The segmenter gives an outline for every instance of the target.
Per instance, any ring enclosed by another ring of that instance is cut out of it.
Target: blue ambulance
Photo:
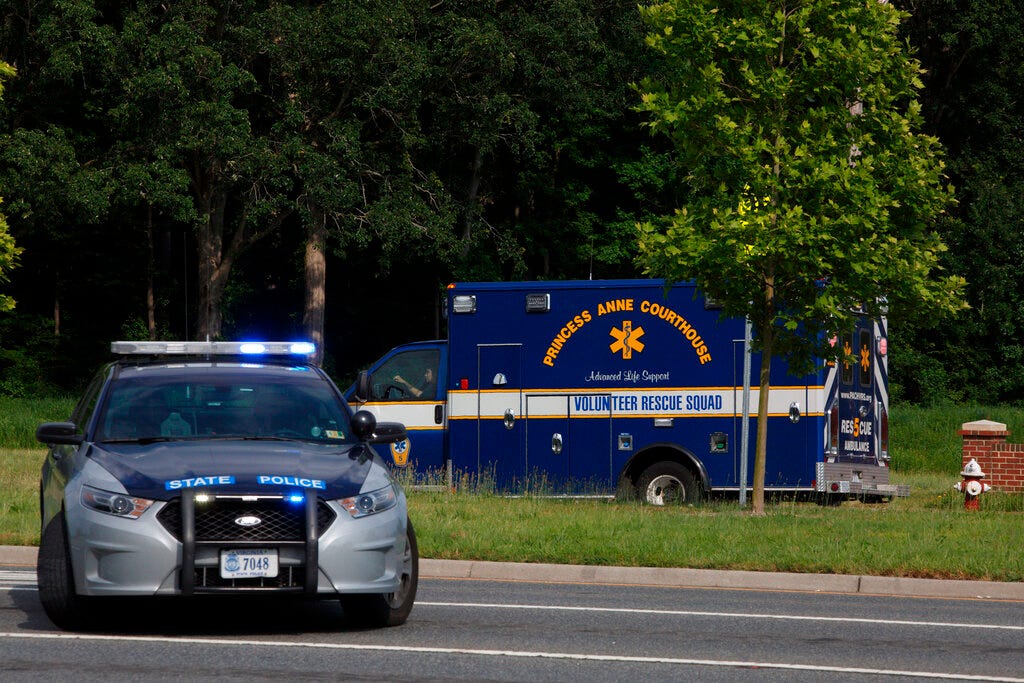
[[[653,504],[697,500],[712,491],[739,491],[752,485],[758,390],[759,355],[751,357],[749,381],[744,382],[745,321],[726,317],[690,283],[667,287],[659,279],[498,283],[456,283],[448,287],[445,301],[448,339],[411,343],[392,349],[369,368],[348,391],[348,399],[380,420],[405,423],[409,438],[390,446],[393,465],[415,469],[414,482],[450,486],[466,480],[486,484],[501,492],[553,495],[637,496]],[[793,376],[781,358],[772,363],[765,484],[767,491],[816,493],[820,501],[837,502],[852,496],[888,498],[908,491],[889,482],[887,339],[886,321],[864,318],[848,338],[833,341],[846,351],[845,362],[819,362],[811,375]],[[743,439],[743,420],[747,420],[749,439]]]

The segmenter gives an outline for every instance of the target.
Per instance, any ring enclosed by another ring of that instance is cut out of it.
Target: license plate
[[[220,551],[220,574],[222,578],[245,578],[276,577],[278,573],[278,555],[276,549],[230,549]]]

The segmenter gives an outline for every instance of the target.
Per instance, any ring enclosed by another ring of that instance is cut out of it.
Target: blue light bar
[[[181,341],[116,341],[111,343],[111,352],[121,355],[144,355],[155,356],[188,355],[211,356],[224,355],[309,356],[315,354],[316,346],[309,342],[273,342],[269,341],[225,342]]]
[[[264,344],[256,342],[242,343],[239,348],[239,351],[244,354],[264,354],[266,351],[266,347]]]

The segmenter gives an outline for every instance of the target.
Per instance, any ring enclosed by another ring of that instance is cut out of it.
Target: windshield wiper
[[[101,439],[98,443],[108,444],[129,443],[146,444],[165,441],[170,441],[189,437],[155,436],[148,436],[146,437],[126,437]]]

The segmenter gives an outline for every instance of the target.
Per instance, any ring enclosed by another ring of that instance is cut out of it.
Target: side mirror
[[[36,439],[40,442],[47,445],[80,445],[84,439],[84,435],[77,431],[77,426],[71,422],[50,422],[39,425],[36,431]]]
[[[360,371],[358,375],[353,396],[356,402],[360,403],[364,403],[370,398],[371,380],[369,373],[366,371]]]
[[[395,422],[382,422],[377,424],[371,439],[372,443],[394,443],[404,441],[407,437],[407,431],[404,424]]]

